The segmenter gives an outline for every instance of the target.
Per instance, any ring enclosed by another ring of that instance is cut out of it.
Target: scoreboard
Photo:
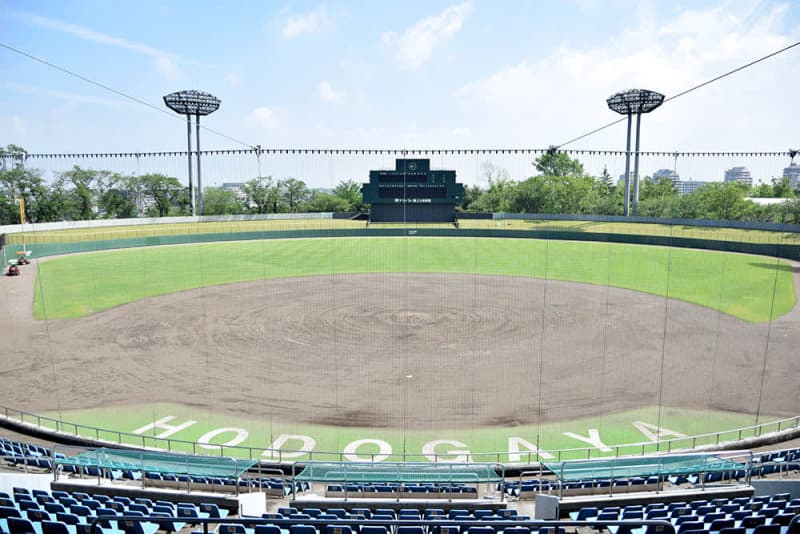
[[[455,222],[455,206],[463,201],[464,185],[456,182],[456,172],[452,170],[430,170],[430,159],[396,159],[394,170],[371,170],[369,174],[369,183],[363,184],[362,191],[364,203],[370,204],[370,222]]]

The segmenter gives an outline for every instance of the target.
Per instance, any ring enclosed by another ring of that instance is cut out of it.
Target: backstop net
[[[190,218],[186,154],[29,155],[23,168],[65,206],[67,222],[48,226],[48,199],[26,201],[28,223],[4,225],[6,259],[28,249],[34,262],[0,284],[5,381],[16,385],[0,395],[11,417],[100,441],[257,460],[355,462],[528,462],[670,451],[740,439],[797,426],[800,409],[797,350],[800,338],[796,301],[800,236],[792,210],[797,202],[747,200],[746,195],[796,194],[782,177],[790,155],[643,153],[638,216],[623,217],[624,153],[582,150],[553,155],[541,150],[270,150],[203,153],[204,218]],[[721,182],[724,171],[746,166],[757,183],[753,189]],[[387,203],[383,221],[370,220],[361,187],[372,182],[371,199]],[[421,222],[429,203],[440,220],[453,209],[453,221]]]

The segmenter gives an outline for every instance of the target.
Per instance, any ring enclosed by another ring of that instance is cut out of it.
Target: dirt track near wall
[[[461,428],[514,425],[600,415],[658,403],[660,391],[662,405],[753,412],[758,404],[765,354],[767,364],[760,413],[795,415],[800,407],[800,358],[800,312],[796,309],[772,323],[751,324],[703,307],[633,291],[549,280],[475,275],[413,274],[339,275],[262,281],[192,290],[136,302],[79,319],[36,322],[31,315],[35,266],[28,266],[21,277],[0,280],[0,351],[1,403],[33,412],[165,401],[200,407],[219,413],[296,422],[370,427]]]

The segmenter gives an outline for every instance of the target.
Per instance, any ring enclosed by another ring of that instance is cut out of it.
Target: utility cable
[[[63,67],[59,66],[2,42],[0,42],[1,47],[27,58],[59,71],[127,99],[179,120],[183,120],[183,118],[136,97],[92,79]],[[234,142],[252,149],[256,147],[252,145],[242,141],[211,128],[201,125],[200,128]]]
[[[800,45],[800,40],[783,48],[770,53],[757,59],[726,72],[713,78],[689,88],[665,99],[662,104],[671,101],[717,81],[771,58]],[[628,117],[622,117],[611,122],[558,145],[554,148],[558,149],[599,132],[626,120]]]

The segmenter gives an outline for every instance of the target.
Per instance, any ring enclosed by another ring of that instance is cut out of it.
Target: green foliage
[[[584,174],[584,169],[582,164],[576,159],[570,158],[568,154],[561,152],[545,153],[534,161],[534,166],[542,175],[562,177],[569,176],[579,176]]]
[[[304,181],[293,178],[289,178],[278,182],[278,190],[289,212],[299,212],[303,210],[299,209],[310,199],[311,193]]]
[[[239,198],[235,192],[224,189],[221,187],[209,187],[204,189],[204,211],[203,215],[226,215],[241,214],[245,212],[245,206],[243,201]]]
[[[306,205],[306,210],[310,212],[345,212],[352,211],[350,203],[344,198],[335,194],[332,194],[320,192],[314,192],[311,199]]]
[[[352,212],[364,212],[368,209],[367,205],[363,202],[362,185],[359,181],[351,180],[341,181],[334,189],[332,194],[344,200],[347,204],[347,208],[341,211]]]

